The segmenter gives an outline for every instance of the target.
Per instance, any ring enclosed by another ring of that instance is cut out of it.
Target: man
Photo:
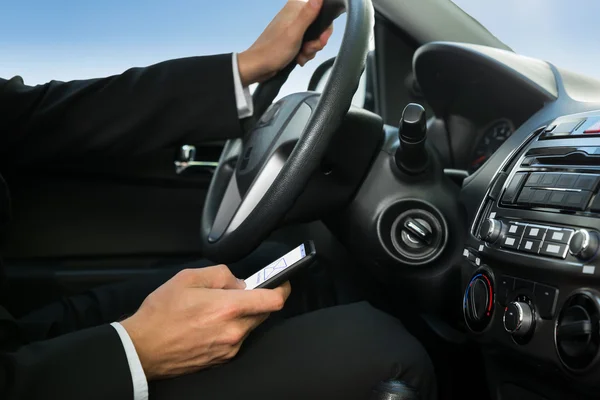
[[[269,315],[282,309],[291,291],[289,283],[274,290],[244,291],[245,285],[232,272],[243,278],[267,263],[259,253],[236,265],[186,269],[176,274],[158,274],[141,281],[100,288],[46,307],[17,321],[0,307],[0,399],[118,399],[129,400],[162,399],[231,399],[235,398],[286,399],[330,398],[363,399],[375,383],[395,376],[419,388],[425,400],[435,395],[433,372],[428,357],[417,341],[404,330],[400,322],[364,303],[327,309],[272,324],[250,335]],[[27,87],[19,77],[0,82],[0,150],[4,163],[67,157],[71,154],[101,153],[113,156],[130,155],[131,150],[148,151],[201,139],[237,137],[241,132],[239,119],[253,114],[247,86],[267,79],[295,58],[302,66],[326,45],[332,30],[325,32],[319,39],[302,46],[302,35],[318,14],[323,0],[289,1],[249,50],[239,54],[174,60],[103,79]]]

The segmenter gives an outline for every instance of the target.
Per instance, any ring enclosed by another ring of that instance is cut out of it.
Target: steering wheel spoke
[[[284,218],[306,186],[314,171],[318,169],[328,146],[349,108],[357,85],[363,72],[372,33],[372,24],[374,12],[371,0],[325,0],[324,7],[338,10],[328,18],[336,17],[344,2],[348,14],[344,38],[329,79],[321,95],[313,92],[295,93],[282,99],[268,108],[246,134],[239,150],[237,162],[233,170],[230,163],[221,163],[215,172],[205,203],[201,224],[201,235],[204,255],[218,262],[234,261],[246,255],[273,231]],[[274,98],[285,78],[273,82],[258,93],[268,93],[269,102]],[[321,26],[328,27],[331,21],[325,22]],[[224,154],[231,150],[226,147]]]

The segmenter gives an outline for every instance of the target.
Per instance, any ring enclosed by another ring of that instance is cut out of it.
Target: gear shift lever
[[[429,163],[429,156],[425,147],[427,130],[425,109],[421,105],[414,103],[409,103],[404,110],[399,128],[399,134],[400,146],[395,155],[396,164],[401,171],[411,175],[416,175],[425,171]]]

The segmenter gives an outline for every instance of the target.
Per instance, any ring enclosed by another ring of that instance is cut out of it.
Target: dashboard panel
[[[461,273],[461,298],[462,324],[472,340],[479,344],[483,354],[488,384],[494,399],[512,399],[517,391],[526,399],[596,399],[600,384],[600,95],[600,82],[560,70],[548,63],[500,50],[455,43],[433,43],[422,47],[415,56],[414,65],[417,79],[436,115],[444,115],[454,143],[453,150],[467,159],[473,172],[464,182],[459,198],[467,214],[468,228],[462,260],[458,262]],[[470,147],[468,134],[479,139]],[[513,126],[501,125],[507,119]],[[471,148],[469,155],[461,146]]]
[[[492,122],[483,128],[475,140],[475,146],[469,160],[468,171],[472,173],[478,170],[504,143],[512,134],[514,131],[514,125],[509,119],[503,118]]]

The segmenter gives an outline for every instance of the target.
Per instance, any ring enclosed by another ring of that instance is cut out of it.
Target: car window
[[[205,1],[191,0],[114,0],[92,1],[70,0],[15,0],[3,3],[0,29],[0,77],[7,78],[20,74],[28,85],[40,84],[54,79],[64,81],[108,76],[120,73],[131,67],[144,66],[173,58],[242,51],[249,47],[284,4],[286,0],[262,0],[258,1],[238,0]],[[295,69],[279,96],[307,89],[311,75],[319,64],[337,54],[346,20],[342,15],[334,24],[335,30],[328,47],[306,66]]]

